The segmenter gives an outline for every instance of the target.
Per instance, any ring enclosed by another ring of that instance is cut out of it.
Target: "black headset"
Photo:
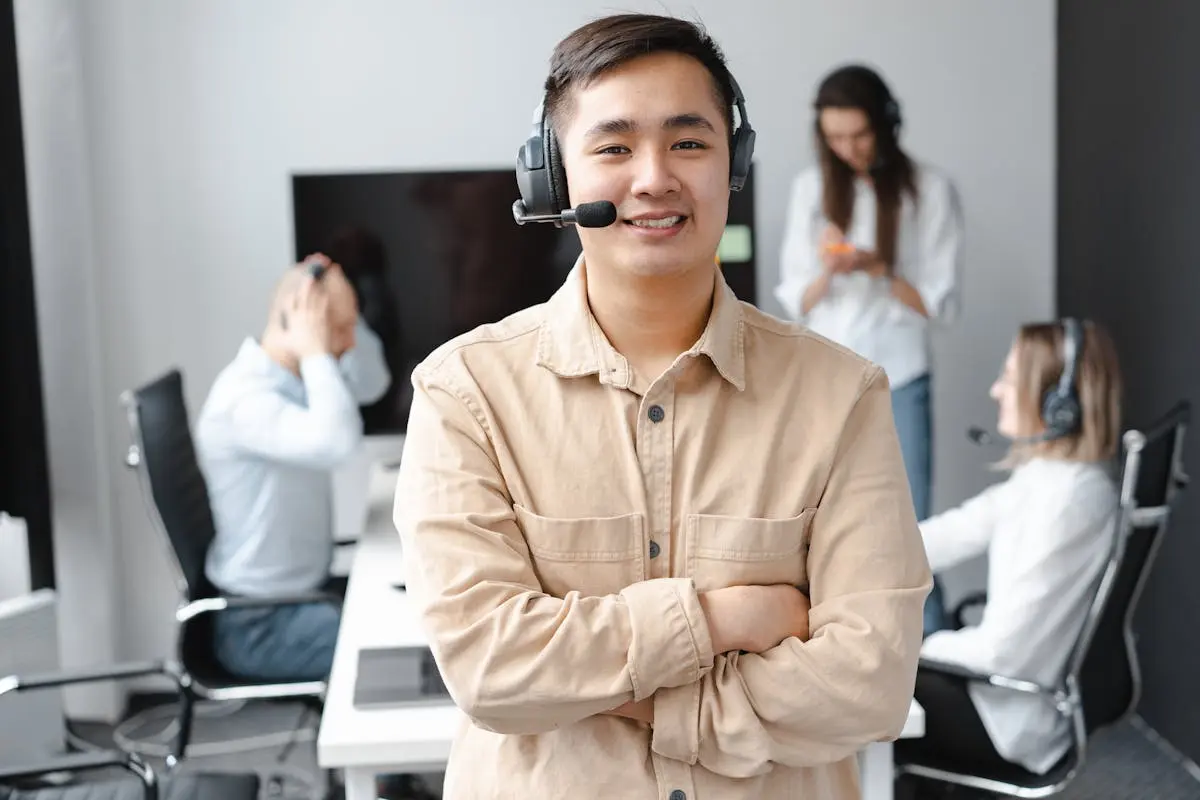
[[[529,138],[519,150],[516,162],[516,178],[526,213],[533,215],[557,215],[569,206],[567,181],[553,127],[547,124],[545,113],[545,98],[534,111],[533,128]],[[744,95],[733,76],[729,75],[738,121],[732,139],[730,191],[742,190],[750,171],[756,135],[746,112]]]
[[[1080,322],[1073,318],[1064,318],[1061,323],[1064,335],[1062,356],[1064,364],[1062,373],[1056,385],[1052,386],[1044,395],[1041,414],[1046,430],[1046,438],[1060,438],[1074,434],[1080,429],[1082,421],[1081,407],[1076,382],[1080,354],[1083,348],[1083,328]]]

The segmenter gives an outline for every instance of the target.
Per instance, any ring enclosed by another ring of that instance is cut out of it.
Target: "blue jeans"
[[[925,374],[892,391],[892,409],[917,519],[923,520],[931,516],[932,452],[931,379]],[[926,602],[924,610],[924,635],[950,627],[947,621],[941,583],[935,579],[933,589]]]
[[[328,603],[312,603],[290,606],[234,609],[217,613],[214,623],[215,650],[218,661],[231,673],[245,679],[282,682],[326,680],[331,669],[341,615],[339,607]]]

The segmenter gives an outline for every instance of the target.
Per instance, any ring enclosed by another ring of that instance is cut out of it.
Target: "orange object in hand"
[[[842,254],[853,254],[856,249],[853,245],[845,242],[829,242],[824,244],[824,249],[828,252]]]

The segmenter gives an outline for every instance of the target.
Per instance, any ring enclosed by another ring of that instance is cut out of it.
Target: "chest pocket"
[[[562,519],[541,517],[516,504],[516,516],[531,554],[534,570],[544,592],[560,599],[573,590],[584,596],[602,596],[616,593],[642,579],[644,566],[643,553],[644,517],[639,514],[605,517]]]
[[[808,592],[807,558],[812,522],[816,509],[810,507],[794,518],[770,519],[707,515],[688,515],[686,523],[686,548],[689,573],[699,592],[736,585],[756,585],[789,584]]]

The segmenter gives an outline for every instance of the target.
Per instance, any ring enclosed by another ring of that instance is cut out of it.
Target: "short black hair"
[[[722,51],[700,24],[673,17],[647,14],[620,14],[597,19],[573,31],[554,48],[545,85],[545,111],[549,125],[561,122],[569,107],[571,89],[587,86],[605,73],[639,57],[664,52],[671,52],[692,57],[701,63],[712,76],[716,97],[724,111],[729,135],[732,140],[734,96],[733,82]]]

